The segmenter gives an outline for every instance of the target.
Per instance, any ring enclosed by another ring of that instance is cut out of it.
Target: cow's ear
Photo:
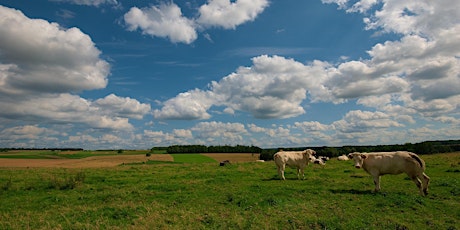
[[[351,154],[348,154],[348,158],[351,159],[353,158],[353,153],[349,153]]]
[[[368,157],[365,155],[361,155],[362,158],[365,159]]]

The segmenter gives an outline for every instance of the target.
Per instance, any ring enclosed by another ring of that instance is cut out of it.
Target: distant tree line
[[[275,153],[281,149],[288,151],[301,151],[308,148],[315,150],[318,156],[336,157],[342,155],[346,155],[353,152],[380,152],[403,151],[408,151],[413,152],[420,155],[427,154],[444,153],[451,152],[460,151],[460,140],[448,140],[446,141],[427,141],[415,144],[409,143],[397,145],[387,145],[365,146],[353,146],[331,147],[324,146],[322,147],[310,147],[288,148],[264,149],[261,154],[260,157],[261,160],[272,160]]]
[[[173,145],[166,148],[166,152],[170,154],[187,153],[261,153],[262,149],[258,147],[254,146],[246,146],[242,145],[230,146],[224,145],[226,146],[216,146],[194,145]]]

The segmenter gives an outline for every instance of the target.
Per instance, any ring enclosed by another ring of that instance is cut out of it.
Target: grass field
[[[460,153],[421,155],[427,165],[426,173],[431,177],[430,194],[425,197],[420,196],[414,183],[403,175],[382,177],[382,191],[376,194],[371,192],[374,186],[371,177],[361,170],[355,169],[350,161],[344,162],[333,159],[324,166],[309,165],[306,171],[306,180],[297,180],[294,169],[286,169],[286,181],[279,181],[274,162],[258,163],[254,162],[234,163],[221,168],[215,160],[211,163],[182,163],[187,161],[202,162],[209,158],[191,159],[195,156],[173,155],[175,163],[158,161],[154,164],[128,164],[107,168],[0,168],[0,229],[460,229]],[[184,159],[176,161],[176,156]]]
[[[172,154],[174,161],[174,162],[189,163],[212,163],[217,161],[212,158],[201,154]]]

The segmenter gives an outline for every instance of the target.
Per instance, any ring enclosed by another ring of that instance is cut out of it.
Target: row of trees
[[[399,145],[387,145],[365,146],[354,146],[332,147],[322,146],[324,147],[312,147],[290,148],[264,149],[261,154],[260,159],[265,160],[272,160],[274,154],[281,149],[288,151],[301,151],[308,148],[315,150],[318,156],[336,157],[342,155],[346,155],[353,152],[380,152],[403,151],[408,151],[416,153],[421,155],[426,154],[444,153],[451,152],[460,151],[460,140],[450,140],[446,141],[427,141],[419,143],[414,144],[410,143]]]
[[[193,145],[174,145],[166,148],[166,152],[170,154],[185,153],[261,153],[262,149],[258,147],[254,146],[245,146],[241,145],[231,146],[215,146]]]

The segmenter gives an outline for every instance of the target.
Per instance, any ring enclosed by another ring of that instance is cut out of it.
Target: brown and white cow
[[[300,174],[302,174],[302,178],[304,179],[305,177],[304,172],[304,168],[308,165],[310,161],[312,156],[316,154],[315,150],[307,149],[303,151],[284,151],[282,150],[274,154],[274,160],[278,170],[278,174],[280,178],[280,179],[285,180],[285,178],[284,173],[286,165],[297,169],[297,174],[299,180],[300,178]]]
[[[430,179],[424,172],[425,170],[425,162],[418,156],[414,153],[405,151],[400,151],[396,152],[387,152],[365,153],[351,153],[347,156],[354,161],[356,168],[363,168],[368,173],[373,176],[376,192],[380,191],[380,176],[387,174],[397,174],[406,173],[418,187],[422,196],[428,194],[428,187]]]
[[[310,162],[314,164],[325,165],[325,162],[324,157],[318,156],[320,157],[311,156],[310,158]]]

